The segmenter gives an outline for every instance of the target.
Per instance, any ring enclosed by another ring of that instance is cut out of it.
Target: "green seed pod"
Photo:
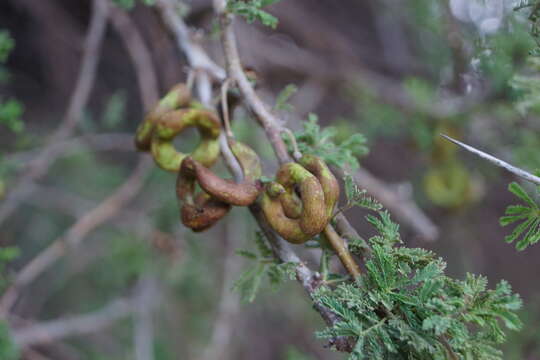
[[[191,154],[194,160],[198,161],[204,166],[208,167],[214,164],[218,157],[220,152],[218,138],[220,131],[220,122],[215,113],[209,110],[193,108],[170,111],[160,116],[157,120],[153,132],[151,148],[152,154],[156,162],[162,169],[173,172],[177,172],[182,162],[187,155],[177,151],[172,142],[175,136],[188,127],[193,126],[197,127],[201,135],[201,141],[197,147]]]
[[[240,183],[236,183],[230,180],[223,179],[214,174],[211,170],[189,157],[185,159],[182,166],[186,163],[187,166],[194,171],[198,182],[202,189],[216,199],[229,204],[237,206],[247,206],[253,203],[257,198],[261,190],[261,186],[258,180],[262,173],[260,161],[256,153],[249,147],[235,140],[229,139],[231,150],[241,166],[244,174],[244,180]]]
[[[322,159],[312,155],[305,155],[298,161],[302,166],[314,175],[319,181],[323,189],[327,215],[329,219],[333,216],[334,209],[339,198],[339,184],[336,178]]]
[[[160,116],[169,111],[182,107],[188,106],[191,101],[191,93],[185,84],[180,83],[174,86],[154,107],[145,117],[144,121],[139,126],[136,132],[135,140],[135,144],[138,150],[143,151],[150,151],[152,135],[155,125],[155,123]]]

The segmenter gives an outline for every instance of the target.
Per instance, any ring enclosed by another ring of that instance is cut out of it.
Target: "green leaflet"
[[[509,243],[516,242],[516,248],[521,251],[534,244],[540,240],[540,208],[530,195],[517,183],[512,182],[507,189],[525,204],[513,205],[508,206],[505,212],[505,216],[503,216],[499,219],[501,226],[507,226],[515,223],[520,222],[509,235],[505,236],[505,241]]]

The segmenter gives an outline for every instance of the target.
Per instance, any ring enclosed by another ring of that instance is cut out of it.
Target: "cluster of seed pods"
[[[254,203],[262,192],[261,206],[264,214],[271,227],[286,240],[292,243],[300,244],[321,233],[331,219],[339,194],[338,182],[321,158],[305,154],[297,163],[293,162],[282,165],[276,175],[276,179],[263,186],[260,180],[262,173],[260,159],[250,147],[231,138],[227,139],[231,151],[243,170],[244,180],[239,183],[219,177],[209,168],[219,159],[220,151],[218,138],[221,131],[219,116],[213,111],[192,100],[191,93],[186,85],[178,84],[169,91],[148,114],[137,130],[135,143],[138,150],[151,152],[156,164],[163,169],[177,174],[176,192],[180,205],[180,217],[183,224],[196,232],[205,231],[226,215],[232,206],[248,206]],[[201,135],[201,141],[189,155],[175,150],[173,139],[188,127],[196,127]]]

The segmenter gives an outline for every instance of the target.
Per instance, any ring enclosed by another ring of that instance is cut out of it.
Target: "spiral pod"
[[[206,230],[227,214],[230,209],[231,205],[244,206],[252,204],[257,198],[261,190],[259,179],[262,173],[260,161],[256,153],[249,147],[232,139],[228,139],[231,151],[241,165],[244,175],[243,181],[238,183],[220,178],[210,170],[192,157],[188,156],[182,161],[177,181],[177,197],[182,204],[181,209],[181,222],[196,232]],[[196,184],[200,186],[203,191],[195,196],[194,195]]]
[[[155,123],[155,127],[152,134],[151,149],[152,154],[158,166],[165,170],[173,172],[177,172],[180,168],[181,163],[188,155],[181,152],[177,151],[173,144],[173,139],[180,133],[189,127],[196,127],[201,135],[201,140],[197,147],[190,155],[195,160],[199,162],[204,166],[209,167],[213,165],[217,160],[220,152],[218,138],[220,131],[220,122],[215,112],[201,108],[194,107],[187,109],[182,109],[170,111],[160,116]]]
[[[180,83],[171,88],[167,94],[161,99],[145,117],[143,121],[139,126],[136,132],[135,141],[136,148],[141,151],[150,151],[153,131],[154,131],[156,121],[160,116],[169,111],[188,106],[191,101],[191,93],[188,87],[184,84]]]
[[[180,213],[181,222],[195,232],[201,232],[211,227],[228,213],[231,207],[230,205],[213,198],[209,194],[202,192],[195,195],[196,177],[190,162],[194,160],[188,157],[182,163],[178,174],[176,186],[177,197],[181,206]]]
[[[303,243],[324,230],[331,218],[339,195],[339,186],[337,180],[322,160],[314,156],[305,155],[296,163],[287,163],[280,168],[276,177],[276,181],[267,184],[261,205],[266,218],[273,229],[289,242],[299,244]]]
[[[265,193],[264,193],[261,204],[264,215],[272,228],[285,239],[290,242],[299,244],[306,241],[323,230],[327,223],[323,189],[316,177],[299,164],[290,162],[281,166],[276,176],[276,181],[267,184]],[[286,197],[290,197],[296,186],[302,201],[302,211],[299,217],[295,219],[287,216],[284,210],[282,203],[281,198]]]
[[[182,166],[190,169],[194,174],[198,183],[204,191],[219,201],[236,206],[247,206],[252,204],[257,198],[261,190],[259,179],[262,175],[262,171],[259,157],[251,148],[244,144],[233,139],[228,139],[232,154],[234,155],[243,170],[244,178],[242,182],[236,183],[231,180],[223,179],[216,175],[209,169],[194,159],[190,158],[185,159]]]
[[[336,204],[339,199],[339,184],[336,178],[322,159],[312,155],[304,155],[299,161],[300,164],[317,178],[323,190],[327,217],[328,217],[328,221],[332,218]]]

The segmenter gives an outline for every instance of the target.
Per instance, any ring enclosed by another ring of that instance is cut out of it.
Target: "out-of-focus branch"
[[[155,308],[159,300],[159,295],[157,290],[156,277],[152,274],[146,274],[141,277],[138,286],[138,294],[134,302],[134,338],[135,360],[154,360],[154,329],[152,315]]]
[[[137,78],[142,102],[146,111],[150,110],[158,100],[159,96],[157,78],[153,64],[151,54],[144,42],[144,40],[137,28],[125,12],[113,5],[112,4],[110,18],[113,25],[120,36],[129,54],[135,70],[137,74]]]
[[[98,205],[98,202],[67,192],[62,189],[53,186],[39,185],[34,184],[36,192],[40,193],[40,197],[30,197],[24,202],[35,207],[49,211],[57,211],[63,215],[79,219]],[[141,237],[147,237],[151,232],[152,226],[147,217],[148,207],[145,211],[127,208],[122,210],[114,217],[115,219],[113,226],[123,230],[136,233]]]
[[[216,79],[220,80],[224,80],[225,76],[224,70],[212,61],[201,46],[192,41],[192,36],[188,28],[175,9],[175,1],[171,0],[157,0],[156,5],[159,10],[164,21],[177,40],[177,44],[186,56],[190,65],[198,70],[203,70]]]
[[[59,149],[53,145],[65,139],[72,134],[87,102],[94,82],[98,63],[100,46],[104,37],[108,12],[108,7],[105,0],[93,0],[93,11],[85,41],[80,71],[66,112],[60,125],[50,139],[48,144],[38,156],[29,163],[27,169],[13,185],[8,192],[6,198],[0,207],[0,225],[14,212],[22,201],[32,193],[31,184],[45,174],[50,166],[60,154]]]
[[[242,262],[238,260],[235,250],[239,246],[240,234],[244,234],[246,229],[244,222],[240,220],[238,216],[233,215],[225,225],[225,237],[222,243],[223,265],[221,273],[223,277],[221,281],[222,285],[216,319],[214,323],[212,333],[209,344],[205,348],[202,359],[207,360],[212,360],[216,359],[227,360],[231,358],[232,354],[228,351],[230,340],[234,335],[235,327],[240,309],[240,301],[238,293],[231,290],[232,285],[242,266]]]
[[[414,201],[411,194],[405,191],[400,191],[391,187],[375,177],[365,169],[361,169],[354,174],[354,179],[358,186],[364,189],[388,209],[399,221],[409,225],[418,235],[423,241],[434,241],[439,237],[439,232],[438,228],[417,205]],[[343,176],[343,172],[338,169],[339,174]]]
[[[12,285],[6,291],[0,299],[0,316],[6,316],[16,301],[20,290],[32,282],[42,273],[52,265],[70,249],[79,245],[87,234],[103,223],[107,221],[115,214],[140,191],[143,184],[144,176],[151,167],[151,162],[149,158],[145,157],[139,161],[137,166],[125,183],[118,188],[115,192],[96,207],[82,217],[66,231],[64,235],[57,239],[20,270],[15,277]]]
[[[89,134],[71,138],[49,145],[59,152],[59,157],[65,157],[81,152],[90,150],[95,151],[125,151],[130,152],[135,151],[133,144],[133,135],[130,133],[104,133],[100,134]],[[13,163],[23,163],[33,158],[45,150],[41,147],[35,149],[14,153],[7,155],[6,160]]]
[[[112,325],[119,320],[128,316],[133,312],[133,306],[132,301],[124,299],[119,299],[110,303],[98,311],[83,315],[69,317],[38,323],[19,329],[12,330],[12,340],[20,347],[26,347],[34,345],[49,343],[70,337],[78,336],[96,332]]]

